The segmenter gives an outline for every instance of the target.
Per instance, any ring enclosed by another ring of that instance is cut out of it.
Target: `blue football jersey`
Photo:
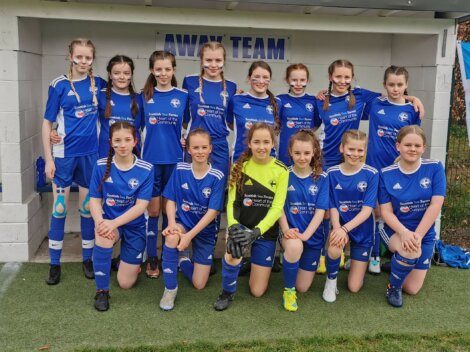
[[[227,126],[227,111],[229,102],[235,94],[237,88],[235,83],[229,80],[225,80],[226,89],[224,89],[222,80],[218,81],[213,81],[202,78],[202,94],[199,79],[200,75],[191,75],[185,77],[183,84],[183,88],[187,90],[189,95],[189,104],[185,114],[185,122],[190,124],[189,129],[190,131],[197,128],[202,128],[209,132],[212,139],[226,138],[230,132]],[[203,101],[200,99],[201,94]]]
[[[143,159],[153,164],[175,164],[183,159],[183,149],[181,143],[181,137],[184,112],[188,103],[188,93],[184,90],[173,87],[172,89],[165,91],[154,90],[153,97],[146,101],[144,96],[142,96],[146,134],[142,154]]]
[[[367,105],[364,114],[369,120],[369,134],[367,155],[366,159],[366,163],[380,170],[385,167],[393,164],[399,153],[396,149],[396,138],[399,130],[403,127],[410,125],[420,125],[421,121],[419,117],[419,113],[415,111],[412,103],[398,104],[392,103],[385,97],[379,97],[373,100],[371,104]]]
[[[340,220],[342,224],[346,223],[353,219],[361,210],[363,206],[376,207],[379,178],[379,174],[376,169],[366,164],[364,164],[359,171],[353,174],[344,174],[339,164],[328,169],[330,198],[330,208],[336,208],[340,216]],[[363,223],[354,229],[350,231],[349,235],[352,240],[357,243],[367,243],[372,241],[374,230],[374,220],[372,215]]]
[[[246,143],[247,133],[253,124],[260,122],[265,122],[274,128],[275,124],[274,115],[274,110],[269,97],[261,98],[256,97],[248,93],[241,94],[236,94],[229,103],[228,122],[229,123],[234,125],[235,137],[233,152],[233,161],[235,162],[247,147]],[[282,116],[282,105],[280,99],[276,98],[275,97],[278,108],[278,115]]]
[[[73,83],[76,93],[80,96],[80,102],[73,90],[67,77],[63,74],[51,82],[48,92],[48,96],[44,118],[52,122],[57,122],[57,133],[62,139],[60,143],[53,145],[53,156],[61,158],[88,155],[96,153],[98,149],[97,129],[98,115],[98,106],[94,105],[93,100],[93,94],[91,86],[91,81],[89,76],[81,80],[74,80]],[[98,93],[106,83],[102,78],[95,76],[95,93],[98,98]]]
[[[111,165],[109,177],[102,183],[101,182],[106,170],[106,158],[99,159],[93,170],[89,191],[89,197],[102,199],[102,205],[105,219],[114,219],[126,212],[136,204],[137,199],[150,201],[152,197],[153,177],[153,166],[150,164],[136,157],[134,163],[130,169],[126,170],[120,170],[113,160]],[[144,214],[125,225],[144,225],[146,221]],[[103,184],[100,191],[99,184]]]
[[[110,126],[117,121],[121,121],[128,122],[133,125],[136,129],[137,138],[139,142],[138,149],[141,141],[140,132],[142,122],[142,111],[143,111],[141,98],[141,94],[136,94],[134,98],[138,108],[138,113],[134,117],[131,110],[132,108],[132,100],[130,94],[124,94],[111,90],[110,102],[111,108],[111,115],[107,118],[105,117],[106,101],[106,87],[100,91],[98,98],[99,118],[100,125],[99,142],[99,158],[107,157],[110,148],[109,137]]]
[[[289,179],[286,199],[284,207],[284,211],[290,228],[298,228],[301,233],[305,231],[310,223],[314,215],[316,209],[329,210],[329,191],[328,176],[324,171],[315,181],[312,176],[302,177],[297,176],[290,166],[289,171]],[[323,236],[323,229],[319,227],[320,236]]]
[[[281,127],[280,129],[279,144],[278,159],[287,165],[291,165],[292,161],[288,154],[288,144],[292,135],[302,129],[310,129],[314,128],[314,119],[316,104],[316,98],[308,94],[304,94],[301,96],[294,96],[290,94],[283,94],[276,96],[281,100],[282,108],[282,114],[280,114]]]
[[[163,192],[163,197],[176,202],[176,214],[177,220],[188,230],[192,229],[210,209],[221,211],[223,210],[224,196],[225,189],[224,174],[218,170],[211,167],[205,176],[199,179],[194,176],[191,164],[182,162],[177,164],[176,168],[173,172],[171,177]],[[203,235],[206,234],[212,236],[218,231],[216,219],[199,234]]]
[[[323,122],[325,135],[323,142],[323,149],[324,163],[326,167],[337,165],[342,161],[342,156],[339,150],[341,139],[345,131],[352,129],[358,129],[361,120],[363,116],[363,112],[366,104],[370,103],[375,98],[381,94],[373,92],[360,88],[354,88],[353,92],[356,102],[352,109],[349,109],[349,93],[339,96],[331,95],[329,110],[323,111],[323,101],[317,100],[317,107],[315,119],[315,127],[319,127]]]
[[[422,159],[420,167],[415,172],[407,173],[401,170],[398,163],[392,165],[381,170],[381,174],[379,192],[379,204],[391,203],[395,214],[400,222],[410,231],[414,231],[422,219],[430,203],[433,196],[445,196],[446,190],[446,177],[444,168],[440,161],[429,159]],[[433,225],[425,236],[435,237],[435,230]]]

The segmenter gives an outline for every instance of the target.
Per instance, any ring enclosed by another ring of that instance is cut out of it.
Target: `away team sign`
[[[219,34],[172,33],[167,33],[157,32],[157,50],[165,50],[174,54],[178,59],[199,60],[199,52],[201,47],[206,43],[210,41],[217,41],[222,43],[226,49],[227,61],[251,61],[262,60],[270,62],[289,62],[289,48],[290,37],[285,37],[266,35]]]

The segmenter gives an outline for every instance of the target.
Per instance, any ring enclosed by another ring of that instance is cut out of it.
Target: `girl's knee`
[[[351,293],[356,293],[360,291],[363,285],[363,282],[348,282],[348,288]]]
[[[255,286],[250,286],[250,292],[254,297],[258,298],[263,296],[267,290],[267,287]]]
[[[206,287],[207,281],[208,280],[193,280],[193,285],[195,289],[200,290],[204,289]]]
[[[176,248],[178,244],[179,240],[179,236],[175,234],[170,234],[165,237],[165,245],[170,248]]]
[[[133,287],[135,282],[135,280],[131,280],[128,278],[119,278],[118,276],[118,281],[117,279],[120,288],[125,289],[129,289]]]
[[[418,284],[406,284],[403,287],[403,289],[407,294],[412,295],[417,295],[420,291],[422,287],[422,285]]]
[[[296,286],[296,291],[300,293],[305,293],[310,289],[310,285],[306,285],[298,284]]]

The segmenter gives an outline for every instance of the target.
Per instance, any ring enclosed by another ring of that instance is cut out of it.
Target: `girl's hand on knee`
[[[97,230],[100,235],[104,234],[108,234],[113,233],[113,231],[117,228],[113,220],[105,220],[107,219],[104,220],[98,224]]]
[[[295,239],[299,238],[299,232],[298,228],[290,228],[283,234],[286,239]]]
[[[162,231],[162,235],[164,236],[173,235],[180,235],[181,233],[180,229],[176,224],[174,225],[168,225],[168,227]]]
[[[181,234],[180,236],[180,240],[178,245],[177,248],[179,251],[183,251],[188,247],[191,242],[191,238],[186,234]]]
[[[337,228],[333,230],[332,230],[330,234],[330,245],[340,248],[342,248],[347,242],[347,235],[345,231],[341,228]]]

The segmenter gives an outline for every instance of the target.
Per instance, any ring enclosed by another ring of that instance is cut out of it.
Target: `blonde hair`
[[[354,67],[352,63],[348,60],[343,59],[339,59],[330,64],[328,71],[329,77],[333,76],[334,70],[338,67],[345,67],[350,69],[353,77],[354,77]],[[332,82],[330,78],[329,85],[327,95],[324,101],[323,108],[324,112],[329,110],[329,105],[332,88]],[[351,109],[353,108],[356,102],[355,97],[353,93],[350,84],[348,88],[349,96],[349,103],[348,108]]]
[[[73,54],[73,51],[75,46],[79,45],[89,47],[92,49],[93,55],[93,59],[95,59],[95,54],[96,50],[94,45],[90,39],[82,38],[77,38],[72,40],[68,47],[70,58]],[[97,96],[95,81],[92,67],[90,67],[88,74],[90,76],[91,88],[93,96],[93,103],[95,106],[98,105],[98,101]],[[80,104],[80,96],[76,91],[73,82],[73,62],[74,61],[70,60],[69,72],[67,76],[69,82],[72,90],[76,97]]]
[[[204,51],[207,49],[214,51],[220,49],[224,50],[223,51],[224,64],[226,60],[226,51],[223,45],[220,42],[212,41],[204,44],[200,51],[200,56],[201,64],[204,56]],[[221,70],[220,75],[222,79],[223,91],[223,106],[226,107],[227,105],[227,99],[228,95],[226,81],[224,75],[223,70]],[[199,78],[199,96],[200,102],[204,104],[203,93],[203,79],[204,69],[202,66],[201,71]]]

